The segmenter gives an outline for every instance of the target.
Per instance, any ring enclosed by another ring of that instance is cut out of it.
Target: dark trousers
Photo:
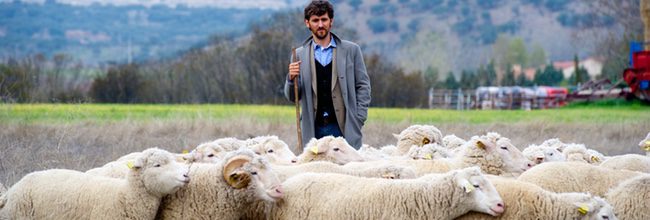
[[[315,128],[315,139],[319,139],[325,136],[329,136],[330,135],[335,137],[339,137],[343,136],[343,135],[338,125],[338,123],[328,123],[324,125],[316,125]]]

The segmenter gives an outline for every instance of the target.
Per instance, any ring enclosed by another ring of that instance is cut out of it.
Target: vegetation
[[[138,104],[134,105],[106,104],[2,104],[0,108],[0,123],[56,123],[138,121],[210,120],[222,121],[237,118],[249,118],[255,121],[263,122],[276,121],[287,123],[295,121],[295,110],[293,106],[245,105],[158,105]],[[650,114],[645,114],[648,106],[643,106],[639,103],[626,104],[619,101],[608,101],[589,104],[573,104],[566,108],[530,111],[515,110],[511,111],[467,111],[419,109],[375,108],[370,109],[368,123],[397,123],[405,121],[412,124],[419,123],[439,124],[454,123],[469,123],[473,124],[492,123],[518,123],[530,121],[539,121],[559,123],[594,123],[631,122],[650,121]]]
[[[75,58],[82,59],[84,63],[95,64],[113,61],[126,62],[128,58],[127,52],[130,43],[133,60],[157,59],[174,55],[178,52],[190,47],[206,44],[207,36],[217,33],[224,35],[238,35],[244,33],[249,22],[260,20],[271,14],[273,10],[218,8],[209,7],[191,8],[181,5],[175,8],[159,5],[150,7],[138,6],[122,6],[94,4],[83,8],[76,6],[47,1],[42,4],[28,3],[24,1],[2,1],[0,5],[0,24],[12,24],[3,26],[0,55],[27,55],[42,53],[48,57],[61,53],[74,54]]]

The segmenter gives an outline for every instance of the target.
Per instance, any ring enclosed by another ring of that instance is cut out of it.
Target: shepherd
[[[349,144],[359,150],[362,144],[362,128],[368,116],[368,109],[371,99],[371,87],[360,47],[355,43],[341,39],[330,31],[334,22],[334,12],[333,5],[327,1],[317,0],[311,2],[304,10],[304,23],[311,32],[311,36],[302,43],[296,50],[297,59],[292,56],[292,61],[289,65],[289,71],[284,87],[285,98],[295,103],[294,78],[298,77],[298,99],[301,107],[300,124],[302,143],[306,143],[312,138],[320,138],[326,136],[344,137]],[[300,150],[305,146],[299,146]]]

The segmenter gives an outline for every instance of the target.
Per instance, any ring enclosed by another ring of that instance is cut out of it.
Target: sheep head
[[[245,164],[250,162],[252,158],[244,155],[239,155],[232,158],[225,163],[223,171],[223,176],[227,183],[232,187],[236,189],[240,189],[245,188],[249,185],[251,181],[251,177],[249,173],[242,169],[241,169]]]
[[[493,216],[497,216],[504,212],[504,203],[502,199],[494,186],[481,172],[481,170],[477,167],[471,167],[456,171],[455,170],[454,182],[459,189],[469,198],[469,204],[471,204],[471,210],[489,214]]]

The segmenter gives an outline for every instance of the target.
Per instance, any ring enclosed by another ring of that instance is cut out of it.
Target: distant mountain
[[[388,56],[409,70],[425,70],[429,66],[438,68],[442,73],[453,71],[458,74],[462,69],[472,69],[505,55],[499,51],[494,51],[495,44],[515,41],[519,39],[523,41],[529,56],[534,50],[546,57],[546,63],[555,60],[571,60],[577,53],[580,57],[594,56],[595,47],[598,41],[597,34],[621,34],[616,23],[616,18],[600,15],[589,10],[588,1],[574,0],[346,0],[337,2],[337,23],[357,30],[360,42],[364,44],[364,51],[372,51]]]
[[[126,5],[120,6],[96,3],[85,6],[78,6],[50,1],[43,1],[39,3],[9,2],[0,2],[0,56],[18,57],[39,52],[50,56],[56,53],[67,53],[89,64],[108,62],[125,62],[130,59],[135,60],[156,59],[170,56],[193,47],[201,47],[209,42],[209,37],[213,35],[228,36],[238,36],[246,33],[249,23],[266,18],[276,10],[252,8],[190,7],[180,4],[173,8],[165,5],[153,5],[148,7],[141,5]]]
[[[424,70],[430,67],[436,68],[443,74],[449,71],[457,73],[464,69],[473,69],[506,55],[498,45],[522,42],[528,55],[539,57],[545,62],[556,60],[571,60],[576,53],[582,58],[594,55],[598,34],[617,33],[618,27],[615,18],[595,14],[588,10],[587,0],[333,0],[336,10],[334,31],[357,41],[365,53],[380,53],[409,70]],[[180,52],[209,45],[212,37],[239,38],[248,34],[251,22],[263,27],[272,14],[289,10],[294,14],[297,8],[302,14],[302,8],[309,0],[98,0],[28,0],[24,2],[0,0],[0,56],[21,56],[40,52],[49,55],[57,53],[67,53],[90,64],[156,59],[174,56]],[[356,32],[346,36],[350,29]]]

